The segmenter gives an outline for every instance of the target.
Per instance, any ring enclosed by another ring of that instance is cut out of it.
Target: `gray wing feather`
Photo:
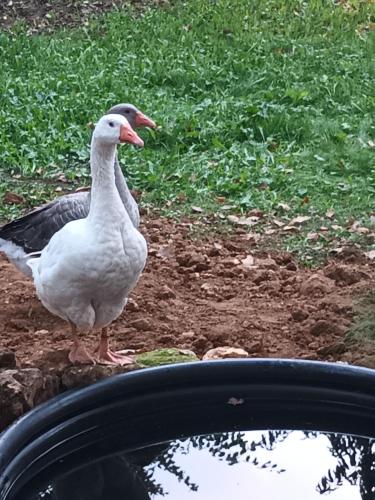
[[[19,246],[27,253],[40,251],[46,246],[53,235],[69,222],[75,220],[84,218],[88,215],[90,204],[90,192],[79,192],[60,197],[33,210],[24,216],[9,223],[0,228],[0,238],[10,241]]]

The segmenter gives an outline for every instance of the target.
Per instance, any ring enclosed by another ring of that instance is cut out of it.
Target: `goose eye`
[[[109,122],[109,125],[110,127],[114,127],[114,123],[113,122]]]
[[[130,112],[129,108],[128,110],[127,108],[125,111],[125,114],[129,114]]]

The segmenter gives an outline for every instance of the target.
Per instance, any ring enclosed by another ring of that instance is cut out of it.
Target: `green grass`
[[[371,292],[356,304],[355,309],[355,319],[347,335],[347,341],[350,343],[355,342],[364,345],[371,343],[374,347],[375,343],[375,291]]]
[[[80,29],[28,37],[23,28],[15,29],[14,35],[0,34],[0,194],[7,190],[23,193],[31,205],[52,196],[51,189],[34,180],[49,178],[62,170],[74,183],[87,184],[90,131],[86,124],[99,118],[108,107],[119,102],[133,102],[162,125],[159,132],[142,132],[146,145],[143,151],[122,148],[122,161],[132,186],[146,192],[145,202],[179,213],[196,204],[212,212],[218,209],[217,197],[223,197],[240,212],[256,207],[271,213],[281,201],[291,206],[290,216],[300,213],[310,214],[319,221],[328,208],[334,207],[339,224],[351,217],[367,221],[375,199],[375,150],[369,147],[368,140],[375,141],[374,32],[366,33],[362,26],[375,20],[374,3],[356,1],[350,13],[328,1],[269,0],[263,3],[253,0],[191,0],[165,9],[150,9],[138,16],[132,11],[117,11]],[[19,207],[3,206],[0,210],[0,219],[17,215]]]

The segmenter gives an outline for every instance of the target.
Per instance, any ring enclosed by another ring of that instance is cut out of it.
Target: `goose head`
[[[108,110],[107,114],[118,114],[124,116],[127,120],[133,129],[140,127],[156,128],[156,123],[144,114],[135,106],[131,104],[126,103],[122,103],[112,107]]]
[[[117,114],[106,114],[98,121],[93,134],[93,138],[100,143],[104,145],[114,145],[120,143],[128,143],[143,147],[144,143],[143,141],[132,128],[127,120],[124,116]]]

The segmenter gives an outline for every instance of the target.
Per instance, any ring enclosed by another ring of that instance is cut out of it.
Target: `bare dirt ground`
[[[112,325],[113,345],[117,350],[130,348],[140,352],[167,347],[190,349],[200,356],[213,347],[230,346],[243,348],[253,357],[273,357],[348,361],[355,364],[368,364],[369,353],[347,345],[343,340],[353,317],[353,300],[369,291],[375,280],[375,265],[357,249],[348,249],[341,254],[340,259],[329,262],[322,269],[309,269],[300,267],[291,254],[261,251],[252,237],[242,228],[227,237],[203,234],[198,241],[192,238],[201,222],[189,220],[177,223],[170,219],[146,217],[142,229],[149,243],[149,260],[144,273],[132,296],[132,300],[118,320]],[[44,352],[56,349],[64,349],[70,345],[69,326],[46,311],[36,297],[32,281],[25,278],[2,256],[0,260],[0,349],[10,349],[15,351],[21,366],[41,366]],[[88,347],[93,350],[97,341],[97,333],[85,336]]]
[[[26,25],[30,34],[46,31],[50,31],[57,28],[68,27],[73,27],[79,25],[86,24],[90,16],[94,16],[112,9],[126,7],[132,4],[136,10],[141,10],[146,5],[155,5],[162,6],[168,3],[168,0],[78,0],[0,0],[0,28],[7,29],[11,28],[15,23],[21,23]]]

